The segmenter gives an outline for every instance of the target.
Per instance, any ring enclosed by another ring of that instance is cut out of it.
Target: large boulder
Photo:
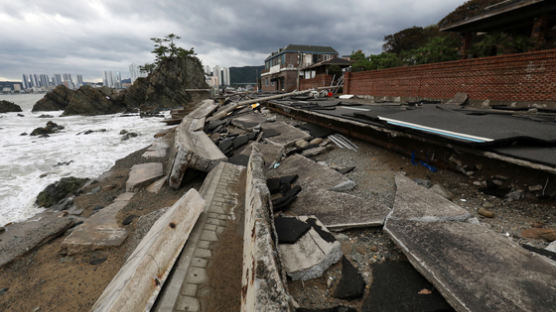
[[[56,182],[49,185],[38,195],[36,200],[36,204],[42,207],[50,207],[54,205],[67,196],[71,194],[76,194],[79,189],[89,180],[84,178],[69,177],[65,177]]]
[[[155,111],[161,109],[180,107],[186,105],[194,100],[199,100],[199,98],[193,99],[194,95],[185,89],[208,89],[209,87],[206,83],[203,67],[199,59],[190,55],[164,59],[148,77],[137,79],[131,87],[126,91],[124,100],[128,110],[139,108],[143,111]]]
[[[16,104],[13,103],[5,100],[0,100],[0,113],[15,112],[22,112],[22,111],[21,107]]]
[[[63,85],[59,85],[51,91],[46,94],[42,99],[36,102],[32,109],[33,112],[38,111],[53,111],[64,110],[69,103],[71,99],[74,92],[65,86]]]
[[[125,107],[121,105],[122,103],[120,100],[116,101],[112,97],[117,97],[113,89],[104,87],[100,88],[96,88],[86,85],[76,90],[70,100],[69,103],[65,109],[63,115],[92,115],[111,114],[124,111]]]

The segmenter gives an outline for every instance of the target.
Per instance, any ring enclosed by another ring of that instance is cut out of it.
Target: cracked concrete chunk
[[[265,144],[259,143],[258,146],[263,158],[266,165],[270,165],[281,158],[283,151],[283,147],[277,145],[271,144]],[[244,147],[240,154],[248,156],[251,154],[252,146],[253,142]]]
[[[341,248],[341,244],[337,241],[329,242],[319,234],[315,228],[311,227],[298,241],[293,244],[279,244],[279,251],[288,275],[294,280],[307,280],[319,277],[333,264],[339,261],[343,254]],[[297,218],[305,223],[309,218],[317,219],[313,216],[301,216]],[[324,231],[331,235],[320,221],[316,220],[316,224]]]
[[[464,209],[438,194],[418,184],[405,176],[398,174],[395,179],[397,189],[395,197],[394,210],[389,218],[418,220],[425,221],[446,221],[450,220],[457,221],[464,221],[472,216]]]
[[[108,247],[119,246],[124,242],[128,235],[127,231],[118,224],[116,217],[119,211],[127,205],[129,201],[124,199],[130,198],[128,193],[123,193],[116,198],[113,203],[104,208],[88,218],[85,222],[74,229],[64,240],[62,244],[63,248],[67,249],[68,253],[72,254],[87,250],[94,250]]]
[[[166,181],[167,178],[166,177],[162,177],[148,186],[146,189],[149,192],[154,193],[158,193],[161,189]]]
[[[266,123],[262,123],[261,127],[264,133],[265,130],[271,129],[271,131],[276,131],[281,133],[277,136],[266,138],[267,141],[273,144],[278,145],[285,147],[289,146],[294,145],[297,140],[304,139],[308,139],[311,137],[309,133],[294,127],[284,122],[280,121],[281,122]]]
[[[299,177],[297,182],[303,189],[310,188],[316,188],[329,189],[343,183],[349,183],[350,180],[340,173],[326,166],[324,166],[310,159],[298,154],[294,154],[283,160],[278,168],[271,170],[267,173],[269,178],[291,175],[298,175]]]
[[[191,130],[191,119],[185,117],[176,129],[175,146],[177,152],[173,163],[169,181],[169,186],[175,189],[180,187],[186,170],[190,168],[205,172],[209,171],[220,162],[226,160],[227,158],[207,135],[202,131],[195,131]]]
[[[480,224],[464,222],[469,216],[465,210],[433,192],[398,174],[396,178],[397,191],[392,214],[386,220],[384,229],[405,254],[413,266],[438,289],[451,306],[458,311],[552,311],[556,303],[556,263],[542,256],[529,252],[509,239]]]
[[[142,157],[147,159],[156,158],[162,158],[166,157],[168,146],[169,148],[168,143],[166,143],[163,138],[162,140],[161,138],[155,140],[151,146],[143,153]]]
[[[75,219],[66,217],[58,217],[58,212],[47,211],[38,214],[23,222],[10,224],[5,226],[5,231],[0,234],[0,267],[44,244],[63,233],[75,223]]]
[[[130,172],[129,177],[126,183],[126,192],[133,192],[144,186],[149,184],[162,176],[163,176],[163,167],[162,163],[152,162],[154,163],[146,163],[133,165]]]
[[[232,119],[231,123],[235,126],[242,129],[248,130],[252,129],[256,127],[262,123],[265,122],[266,118],[262,114],[253,112],[250,112],[250,113],[239,116]]]

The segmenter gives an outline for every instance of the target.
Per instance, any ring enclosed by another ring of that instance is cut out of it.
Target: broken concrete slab
[[[140,188],[144,186],[149,184],[164,175],[162,163],[154,162],[150,163],[145,163],[133,165],[129,174],[128,180],[126,182],[126,192],[135,192]]]
[[[298,154],[294,154],[283,160],[278,168],[267,171],[269,178],[291,175],[299,175],[298,184],[304,189],[314,188],[329,189],[343,183],[347,183],[351,180],[338,172],[326,166],[321,165],[310,159]]]
[[[262,123],[266,121],[266,117],[262,114],[253,112],[250,112],[250,113],[239,116],[232,119],[231,124],[239,128],[246,130],[250,130],[258,126]]]
[[[384,229],[405,254],[413,266],[438,289],[451,306],[458,311],[552,311],[556,303],[556,283],[556,263],[544,257],[528,251],[509,239],[476,222],[462,222],[469,217],[465,210],[437,194],[413,182],[406,177],[396,176],[397,191],[393,211],[386,220]]]
[[[169,180],[169,186],[175,189],[180,187],[185,173],[188,168],[199,170],[204,172],[208,172],[221,161],[225,161],[227,158],[207,135],[202,131],[193,131],[190,129],[191,123],[189,119],[185,118],[176,129],[175,142],[176,156],[175,156]]]
[[[150,311],[166,279],[185,244],[192,230],[204,208],[205,202],[195,189],[191,189],[183,196],[158,219],[138,245],[92,307],[90,311]]]
[[[200,119],[208,117],[211,113],[215,111],[218,106],[214,101],[215,100],[206,99],[208,100],[203,100],[198,107],[186,116],[192,119]]]
[[[545,249],[548,251],[555,253],[556,253],[556,241],[554,241],[548,245]]]
[[[396,219],[403,219],[428,222],[437,221],[464,221],[472,217],[467,211],[437,193],[418,184],[412,180],[398,173],[395,177],[395,181],[397,189],[394,204],[395,208],[389,218]]]
[[[90,217],[82,224],[76,227],[64,240],[62,244],[62,248],[66,249],[69,254],[73,254],[88,250],[95,250],[110,247],[119,246],[124,242],[127,237],[128,233],[126,229],[121,227],[117,222],[116,217],[119,211],[127,205],[134,193],[123,193],[116,198],[113,203],[105,207]]]
[[[247,169],[245,205],[245,215],[242,282],[241,303],[241,311],[245,312],[254,311],[266,311],[270,312],[289,311],[294,311],[293,302],[287,291],[286,278],[282,269],[280,254],[275,239],[277,235],[274,227],[273,214],[270,199],[270,193],[266,185],[266,178],[264,172],[264,162],[257,143],[253,145],[252,151]]]
[[[162,158],[166,157],[168,148],[169,146],[167,142],[162,139],[158,139],[153,142],[153,144],[143,153],[142,157],[146,159],[157,158]]]
[[[304,131],[290,125],[284,122],[280,121],[280,122],[267,123],[263,123],[261,126],[263,132],[266,130],[276,131],[280,133],[279,135],[267,138],[265,140],[273,144],[278,145],[285,147],[294,145],[297,140],[304,139],[308,139],[312,136],[310,134]]]
[[[279,244],[278,246],[283,263],[288,275],[294,280],[307,280],[319,277],[333,264],[339,261],[343,254],[341,248],[341,244],[335,240],[331,242],[314,227],[311,227],[298,241],[293,244]],[[296,217],[301,221],[306,222],[310,219],[314,219],[317,226],[323,231],[327,233],[333,238],[324,225],[313,216],[300,216]]]
[[[288,212],[298,215],[315,215],[327,228],[335,230],[341,230],[349,228],[365,227],[382,226],[386,217],[390,212],[390,208],[381,202],[373,200],[367,200],[360,197],[349,194],[339,192],[335,192],[317,188],[304,189],[299,193],[297,199],[289,206]]]
[[[151,193],[157,193],[160,191],[167,179],[166,177],[163,177],[158,180],[154,182],[147,187],[146,188],[147,191]]]
[[[9,224],[4,227],[5,231],[0,234],[0,267],[5,265],[25,254],[37,248],[62,234],[68,229],[76,223],[76,219],[69,217],[59,217],[59,212],[46,211],[36,215],[29,219],[22,222]]]
[[[284,151],[283,147],[276,145],[272,144],[268,144],[258,143],[259,149],[266,165],[269,165],[277,161],[279,161]],[[251,154],[252,144],[254,143],[250,143],[243,148],[240,153],[241,155],[245,155],[249,156]]]

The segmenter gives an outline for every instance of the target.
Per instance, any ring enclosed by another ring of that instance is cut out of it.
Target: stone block
[[[154,162],[150,163],[146,163],[138,164],[132,166],[128,179],[126,183],[126,192],[132,192],[136,191],[140,188],[151,183],[162,176],[163,176],[163,167],[162,163]]]

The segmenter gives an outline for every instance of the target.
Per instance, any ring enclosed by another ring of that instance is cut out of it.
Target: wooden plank
[[[191,231],[204,208],[205,202],[195,189],[191,189],[183,196],[163,215],[158,219],[136,248],[93,306],[91,311],[146,311],[150,310],[168,275],[187,240]]]

